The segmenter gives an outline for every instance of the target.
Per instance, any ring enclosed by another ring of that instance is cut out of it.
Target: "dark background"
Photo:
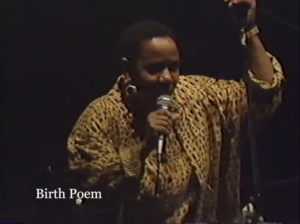
[[[0,221],[12,221],[33,222],[39,216],[46,221],[58,219],[64,216],[78,220],[80,216],[73,203],[53,202],[39,204],[30,196],[36,186],[49,187],[59,183],[63,177],[58,178],[66,166],[66,141],[73,125],[88,103],[107,92],[112,86],[119,74],[117,61],[114,54],[118,38],[121,32],[129,23],[141,19],[156,19],[172,27],[181,41],[183,50],[183,72],[191,74],[201,74],[221,78],[241,78],[242,56],[236,30],[229,19],[225,4],[221,0],[193,1],[130,1],[126,3],[118,1],[79,1],[59,2],[1,1],[1,42],[3,55],[1,77],[1,180]],[[273,183],[279,180],[284,180],[299,176],[299,151],[299,36],[299,4],[297,0],[276,1],[272,0],[261,0],[258,22],[262,31],[261,35],[267,48],[278,57],[284,68],[287,79],[284,91],[284,101],[272,120],[258,135],[259,158],[262,181],[272,187],[267,189],[264,195],[265,202],[264,211],[268,221],[299,222],[299,189],[297,178],[290,181]],[[248,145],[244,146],[243,197],[244,203],[252,192],[250,161]]]

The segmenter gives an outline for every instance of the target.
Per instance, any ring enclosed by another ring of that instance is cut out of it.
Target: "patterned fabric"
[[[209,222],[224,221],[233,222],[240,212],[240,156],[239,149],[246,120],[247,104],[247,96],[245,82],[218,80],[209,77],[188,75],[189,76],[180,76],[176,89],[172,97],[174,101],[174,109],[180,114],[180,118],[167,140],[166,150],[167,162],[161,164],[158,185],[159,197],[153,202],[155,188],[157,181],[157,164],[155,147],[151,149],[148,155],[143,156],[144,147],[143,142],[136,134],[133,124],[135,117],[124,103],[120,86],[123,77],[119,78],[116,84],[108,94],[97,99],[90,104],[76,123],[68,140],[68,150],[70,154],[70,169],[89,170],[86,174],[86,185],[94,185],[105,176],[109,190],[120,190],[118,182],[117,171],[124,179],[131,178],[138,180],[140,186],[137,194],[128,199],[121,200],[123,215],[130,217],[132,213],[140,223],[162,222],[169,223],[184,223],[189,217],[193,222],[202,221]],[[270,116],[281,101],[281,95],[280,91],[284,78],[281,66],[272,55],[268,54],[274,67],[274,77],[272,83],[257,80],[250,71],[249,74],[258,97],[254,98],[256,117],[262,119]]]

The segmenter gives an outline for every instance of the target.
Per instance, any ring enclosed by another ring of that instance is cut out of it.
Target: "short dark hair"
[[[142,41],[149,40],[156,37],[168,37],[174,40],[177,45],[176,40],[172,30],[170,28],[163,24],[157,21],[153,20],[144,20],[142,21],[136,22],[130,25],[122,34],[119,43],[119,52],[121,57],[128,57],[129,59],[136,60],[138,56],[139,50],[140,45]]]

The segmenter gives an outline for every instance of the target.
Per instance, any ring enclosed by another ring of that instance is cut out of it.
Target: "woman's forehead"
[[[175,42],[171,38],[167,37],[158,37],[153,39],[142,42],[140,52],[140,57],[138,57],[142,60],[148,60],[160,62],[161,61],[171,61],[178,60],[179,58],[179,51]]]

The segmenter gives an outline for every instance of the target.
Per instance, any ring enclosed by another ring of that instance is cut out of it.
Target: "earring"
[[[133,85],[130,84],[126,86],[125,90],[125,94],[128,96],[133,94],[137,92],[137,87]]]

